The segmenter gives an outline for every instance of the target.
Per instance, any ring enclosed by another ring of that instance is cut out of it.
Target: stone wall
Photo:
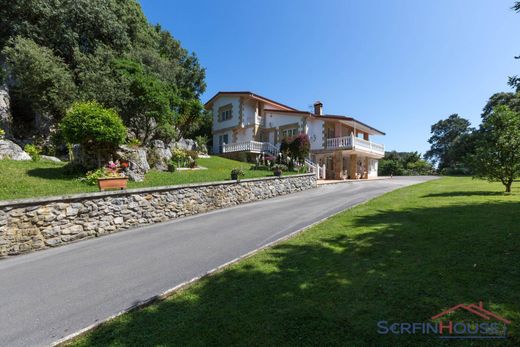
[[[304,174],[277,178],[273,177],[243,180],[238,183],[231,181],[139,189],[73,195],[69,196],[5,201],[0,201],[0,257],[15,255],[41,249],[63,245],[75,241],[100,236],[137,226],[166,221],[177,218],[273,197],[317,187],[315,174]]]

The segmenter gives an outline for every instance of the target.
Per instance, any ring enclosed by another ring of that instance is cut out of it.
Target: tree
[[[52,82],[48,88],[54,90],[52,83],[62,83],[59,94],[52,93],[35,104],[56,104],[59,98],[67,101],[66,106],[53,107],[51,112],[57,122],[72,101],[85,101],[94,100],[106,107],[113,108],[127,121],[139,116],[138,124],[144,124],[153,129],[144,129],[140,135],[148,138],[161,137],[169,140],[179,135],[183,136],[210,135],[200,98],[205,89],[205,70],[199,64],[197,57],[183,48],[178,40],[159,26],[149,24],[136,0],[14,0],[7,6],[0,6],[0,51],[18,37],[31,42],[35,57],[43,56],[53,68],[41,71],[59,72],[58,77],[47,81]],[[37,70],[34,79],[12,74],[14,78],[9,78],[4,68],[0,67],[0,76],[25,92],[14,99],[13,105],[33,104],[32,94],[27,95],[26,91],[41,90],[40,75]],[[34,118],[38,110],[14,107],[13,114],[15,123],[19,123],[20,117]],[[131,61],[139,67],[139,73],[131,76],[122,73],[119,64],[121,60]],[[138,99],[145,102],[147,108],[134,109]],[[0,53],[0,66],[7,58],[6,53]],[[66,76],[67,86],[63,86],[63,76]],[[154,120],[146,123],[146,118]]]
[[[126,129],[120,117],[114,110],[105,108],[96,102],[79,102],[72,105],[63,119],[60,124],[60,129],[68,143],[75,144],[79,144],[87,151],[92,151],[96,153],[98,161],[98,166],[101,166],[101,159],[104,155],[111,154],[116,147],[123,143],[126,138]]]
[[[515,88],[517,93],[520,92],[520,77],[516,75],[509,77],[509,79],[508,83],[511,87]],[[513,6],[512,8],[515,12],[520,13],[520,1],[516,1]],[[516,56],[513,58],[517,59],[520,59],[520,56]]]
[[[431,131],[432,135],[428,141],[431,145],[431,148],[425,153],[425,158],[439,164],[437,169],[441,170],[445,168],[453,167],[465,161],[464,156],[466,155],[457,149],[467,140],[467,136],[473,131],[468,120],[461,117],[456,114],[452,114],[447,119],[441,120],[431,126]]]
[[[421,154],[417,152],[400,152],[392,151],[390,152],[385,152],[384,158],[379,161],[378,169],[379,175],[383,176],[404,175],[424,175],[431,174],[433,170],[431,163],[426,161],[421,158]]]
[[[478,131],[478,136],[476,146],[476,152],[472,157],[472,163],[475,173],[475,177],[484,178],[490,181],[500,181],[505,187],[505,192],[511,192],[511,187],[514,179],[520,175],[520,113],[513,111],[505,105],[501,105],[494,108],[493,112],[484,119]]]
[[[291,159],[294,159],[302,165],[304,161],[308,156],[310,151],[310,142],[309,138],[307,134],[301,133],[292,140],[289,145],[289,150]]]
[[[2,53],[5,57],[8,71],[11,76],[15,81],[11,88],[17,103],[25,103],[35,112],[53,115],[57,121],[64,115],[66,109],[70,106],[75,94],[75,86],[71,75],[65,63],[58,57],[54,55],[52,50],[37,44],[33,40],[20,37],[16,37],[9,41]]]

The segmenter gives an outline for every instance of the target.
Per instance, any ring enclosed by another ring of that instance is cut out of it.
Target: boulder
[[[40,155],[41,160],[54,162],[58,163],[62,162],[59,158],[52,156],[41,155],[41,157]]]
[[[198,150],[197,145],[195,141],[191,139],[185,139],[181,138],[180,140],[176,142],[172,142],[169,147],[171,149],[175,148],[185,150],[189,150],[196,151]]]
[[[20,146],[13,142],[9,140],[4,139],[0,139],[0,159],[24,160],[31,160],[30,155],[24,151]]]
[[[172,158],[172,154],[169,148],[165,145],[163,141],[159,140],[153,140],[147,154],[148,164],[153,168],[162,171],[168,171],[168,164]]]
[[[13,121],[10,106],[10,97],[8,91],[7,85],[0,85],[0,129],[4,130],[7,136],[12,136],[11,132],[12,122]]]
[[[129,161],[129,166],[127,174],[130,180],[140,182],[144,180],[144,176],[150,169],[147,159],[147,153],[145,148],[141,147],[133,147],[126,145],[121,145],[116,152],[117,159]]]

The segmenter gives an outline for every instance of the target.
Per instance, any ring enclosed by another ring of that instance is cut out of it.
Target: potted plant
[[[238,168],[233,168],[231,171],[231,180],[239,180],[239,177],[241,177],[245,175],[244,171],[242,169]]]
[[[274,165],[273,165],[272,169],[275,176],[279,177],[281,176],[283,171],[287,171],[288,169],[286,165],[280,164],[276,164]]]
[[[114,162],[110,161],[107,166],[103,168],[99,171],[100,177],[97,178],[98,186],[100,191],[104,191],[108,189],[118,189],[122,190],[127,188],[128,178],[124,171],[128,166],[124,164],[123,165],[118,161]]]

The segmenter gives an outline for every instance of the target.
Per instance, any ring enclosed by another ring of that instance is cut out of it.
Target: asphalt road
[[[276,198],[211,212],[174,221],[126,231],[57,248],[11,258],[0,260],[0,346],[46,346],[66,336],[120,312],[136,304],[163,292],[260,247],[342,210],[398,188],[432,179],[432,177],[408,177],[320,186],[315,189]]]

